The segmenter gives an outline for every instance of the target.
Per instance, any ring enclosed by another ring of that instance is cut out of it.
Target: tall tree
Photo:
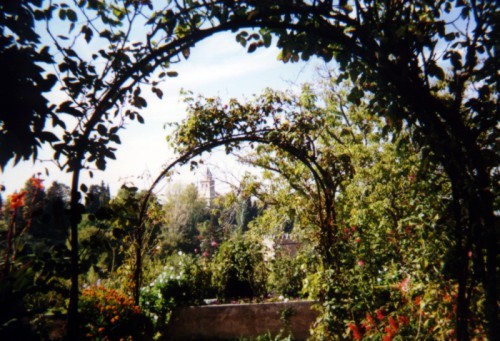
[[[50,235],[49,237],[59,241],[64,240],[67,238],[69,230],[69,215],[66,213],[69,208],[69,198],[70,188],[66,185],[60,183],[55,180],[46,191],[45,209],[45,213],[47,216],[46,222],[49,226],[48,231]]]
[[[199,242],[197,238],[199,235],[198,225],[209,220],[209,214],[206,200],[199,197],[198,192],[195,185],[191,184],[183,188],[181,185],[175,187],[169,193],[163,209],[165,213],[164,228],[162,235],[163,242],[168,252],[176,252],[178,249],[188,253],[194,252],[194,249],[199,248]]]
[[[86,197],[85,204],[87,213],[95,214],[101,207],[105,206],[109,202],[110,198],[110,194],[109,187],[102,181],[100,185],[91,185],[87,192]]]

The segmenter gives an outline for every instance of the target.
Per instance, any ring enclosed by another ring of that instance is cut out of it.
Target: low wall
[[[167,334],[170,340],[233,340],[241,337],[250,338],[270,333],[274,336],[283,331],[292,334],[296,340],[306,340],[309,335],[309,329],[318,316],[318,312],[310,308],[316,302],[303,301],[299,302],[284,302],[252,304],[241,304],[213,305],[178,308],[173,313]]]

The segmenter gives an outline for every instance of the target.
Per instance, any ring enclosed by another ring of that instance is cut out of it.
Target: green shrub
[[[286,297],[298,298],[302,296],[301,294],[303,286],[303,281],[305,278],[305,272],[303,269],[303,264],[300,258],[288,255],[284,253],[281,253],[270,261],[270,273],[268,279],[268,288],[275,294],[280,294]]]
[[[220,301],[227,301],[233,299],[263,297],[266,292],[265,281],[266,283],[266,271],[263,259],[262,246],[256,242],[246,241],[239,236],[222,244],[213,262],[213,283],[217,291],[217,296]]]
[[[157,330],[161,331],[168,324],[172,309],[177,306],[199,305],[203,303],[203,299],[207,297],[211,294],[210,281],[210,275],[203,260],[197,257],[179,252],[178,255],[171,256],[167,261],[158,277],[149,284],[141,289],[141,306],[149,317],[154,321]]]

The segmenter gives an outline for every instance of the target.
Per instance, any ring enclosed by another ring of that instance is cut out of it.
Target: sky
[[[173,152],[166,142],[167,131],[164,126],[169,122],[178,122],[186,117],[185,107],[181,100],[180,93],[181,88],[206,96],[219,96],[225,100],[234,97],[240,99],[251,98],[253,94],[259,94],[267,87],[275,89],[298,89],[302,83],[314,81],[317,77],[315,70],[323,63],[317,59],[293,64],[285,64],[277,60],[278,48],[259,49],[250,55],[238,44],[230,33],[221,33],[202,42],[192,49],[189,59],[175,65],[173,69],[179,73],[178,77],[168,79],[158,86],[164,93],[162,101],[152,94],[145,96],[149,106],[141,112],[146,124],[140,124],[136,121],[129,121],[125,130],[120,131],[121,145],[117,145],[116,160],[108,160],[106,171],[94,171],[93,180],[88,177],[87,172],[83,173],[82,182],[88,186],[104,182],[110,185],[111,194],[115,194],[123,183],[132,184],[140,188],[148,188],[154,178],[161,172],[162,166],[175,158]],[[11,193],[22,188],[26,180],[40,171],[47,187],[55,180],[70,185],[70,174],[59,171],[50,161],[27,161],[18,163],[14,168],[11,162],[0,174],[0,183],[6,187],[6,193]],[[222,181],[236,181],[247,169],[228,157],[222,151],[213,153],[206,161],[216,179],[219,192],[224,192]],[[175,183],[196,183],[197,173],[189,171],[189,165],[177,169],[178,173],[169,181]],[[39,160],[49,160],[52,153],[48,145],[40,154]],[[163,184],[156,192],[161,193],[167,185]],[[45,175],[45,169],[49,170],[49,175]]]

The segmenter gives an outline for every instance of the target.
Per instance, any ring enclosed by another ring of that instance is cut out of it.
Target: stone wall
[[[288,334],[291,332],[296,340],[306,340],[309,335],[309,330],[318,315],[317,311],[311,309],[314,302],[301,301],[303,302],[289,302],[250,304],[211,305],[179,308],[174,311],[167,333],[170,340],[234,340],[241,337],[250,338],[270,333],[274,336],[283,331]]]

